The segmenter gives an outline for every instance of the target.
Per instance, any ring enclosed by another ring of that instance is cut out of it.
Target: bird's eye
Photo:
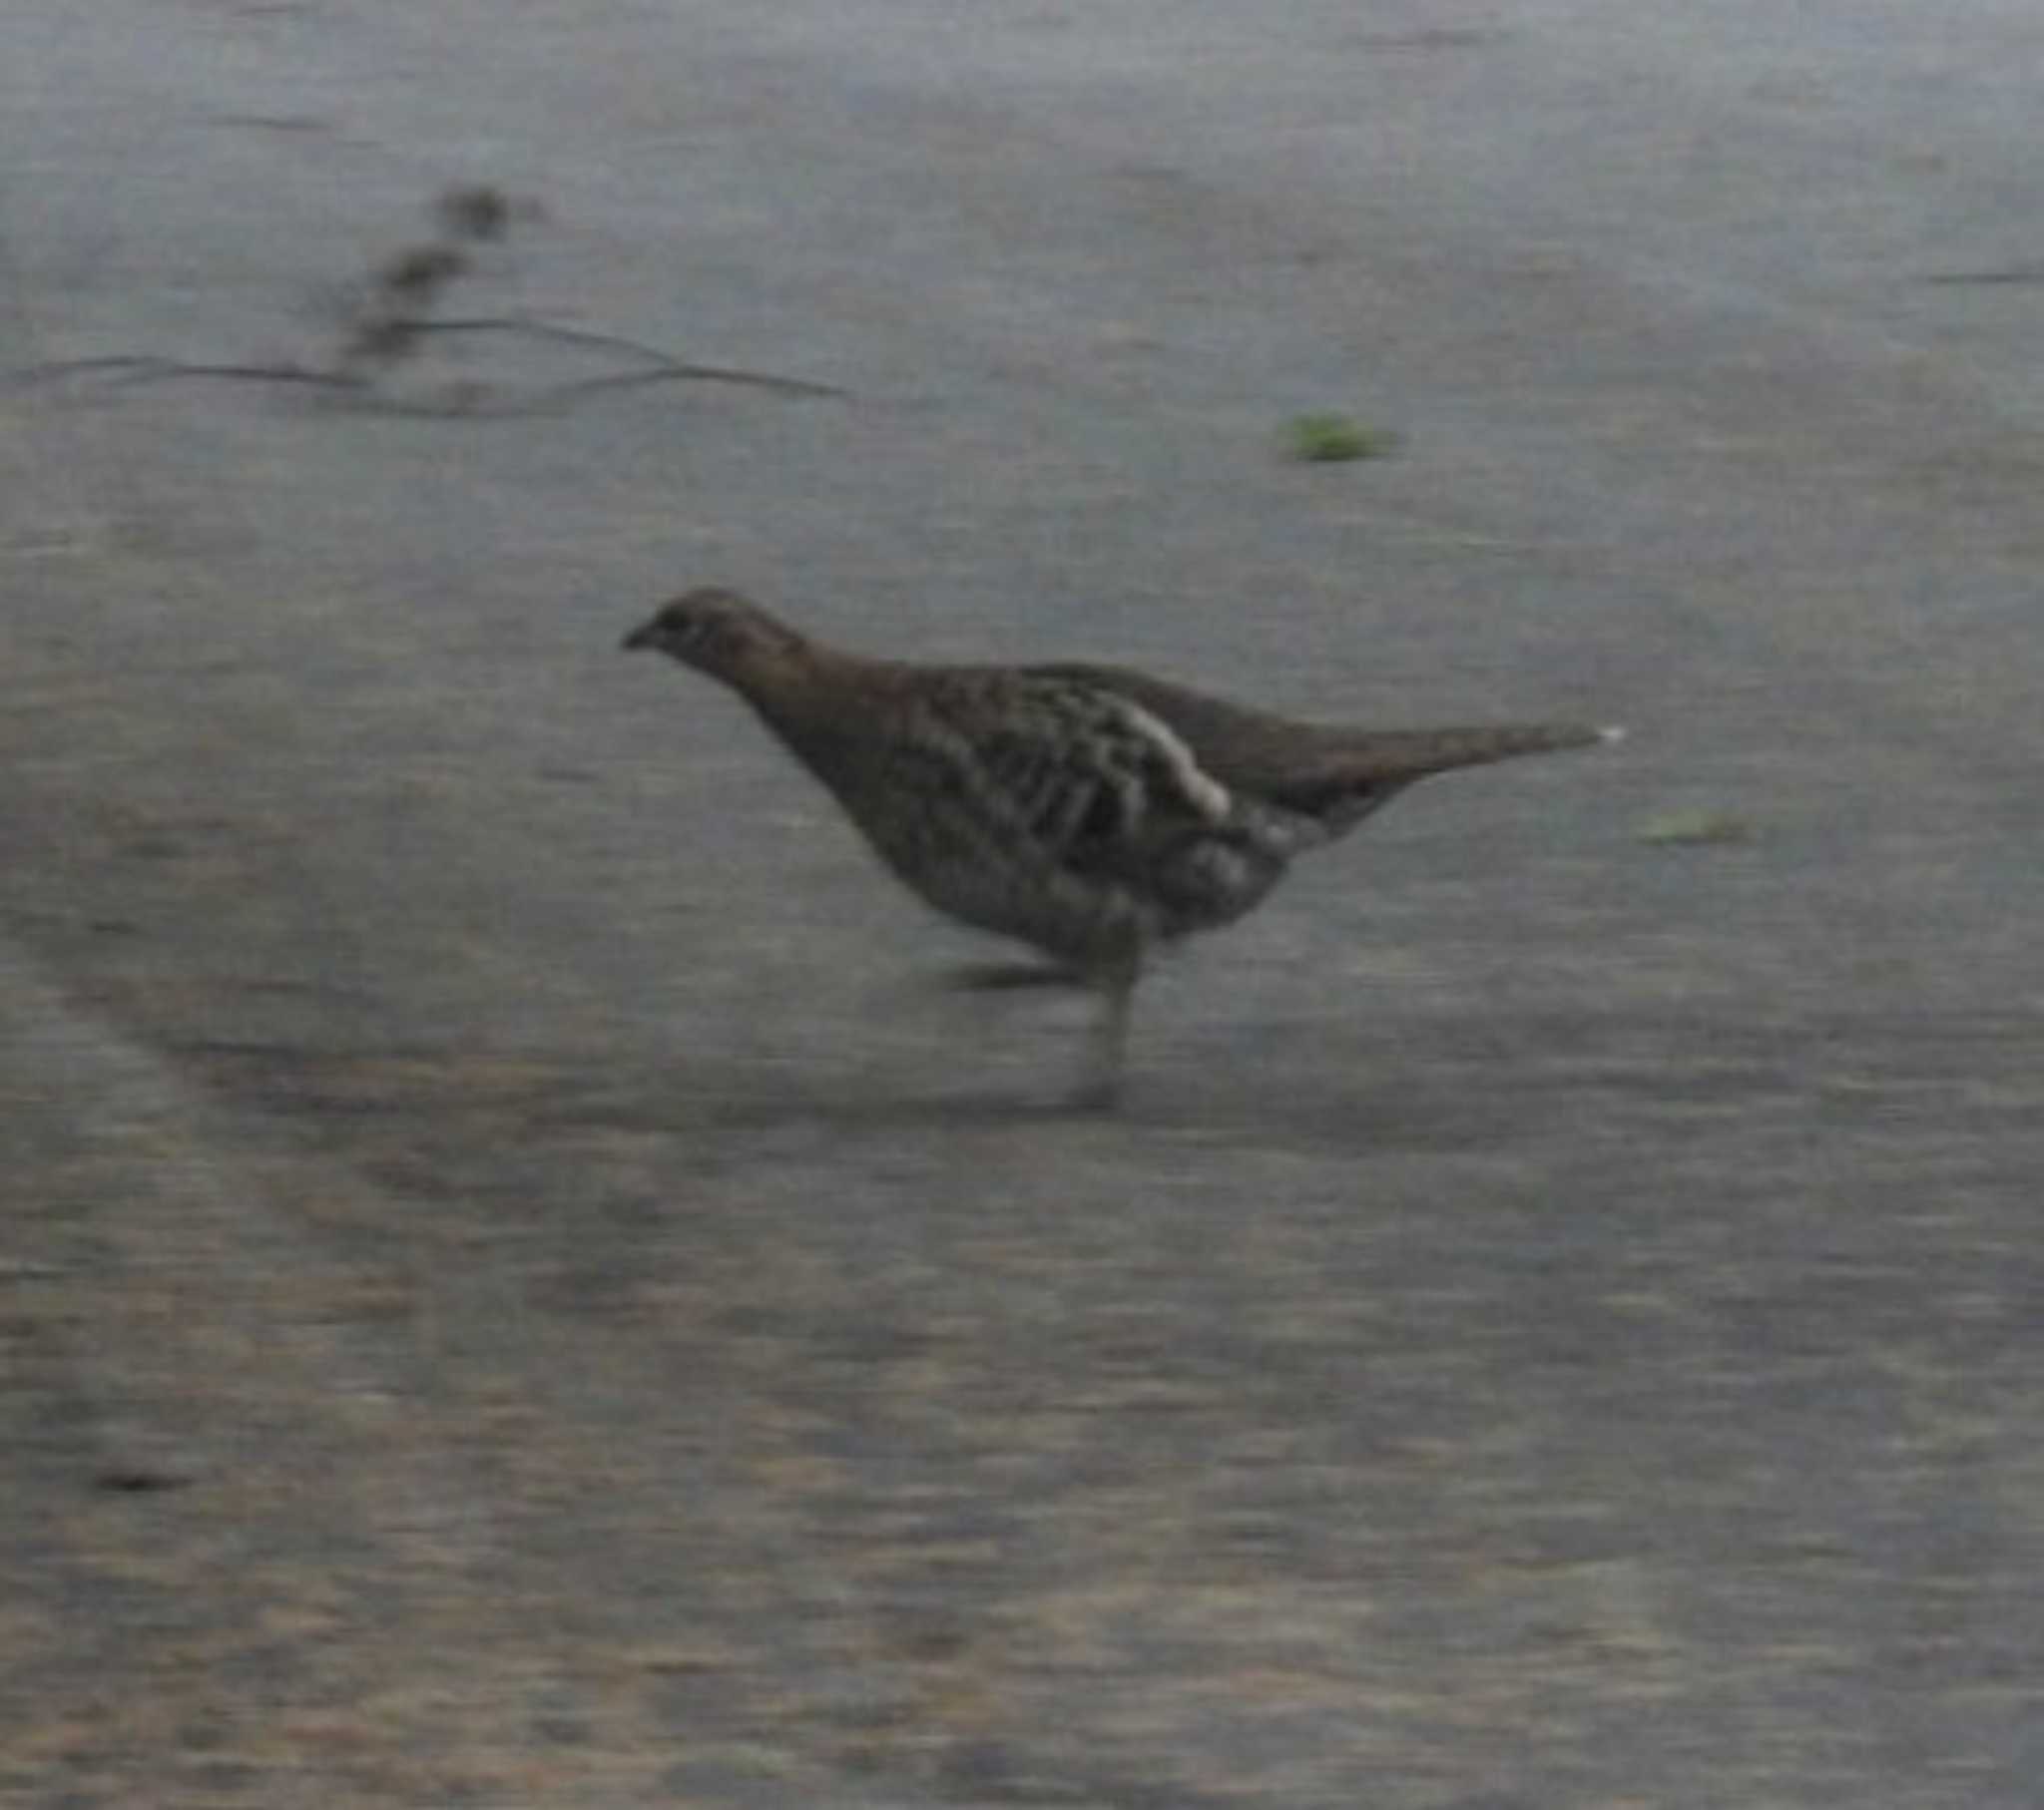
[[[691,612],[678,619],[674,626],[673,643],[681,653],[698,660],[713,660],[722,657],[728,650],[733,638],[730,624],[715,613]]]

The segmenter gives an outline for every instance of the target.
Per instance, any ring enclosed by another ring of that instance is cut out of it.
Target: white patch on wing
[[[1219,825],[1228,821],[1236,808],[1232,794],[1203,769],[1185,741],[1166,722],[1125,697],[1110,695],[1109,700],[1118,717],[1153,745],[1165,758],[1166,766],[1184,799],[1208,822]]]

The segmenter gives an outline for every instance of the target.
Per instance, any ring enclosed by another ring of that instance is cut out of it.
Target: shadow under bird
[[[1121,1077],[1133,991],[1151,949],[1236,921],[1264,899],[1297,855],[1336,840],[1414,781],[1454,768],[1617,740],[1620,730],[1567,723],[1372,730],[1289,721],[1126,669],[1100,665],[940,666],[867,658],[812,641],[735,591],[702,587],[673,600],[623,640],[626,650],[655,649],[732,686],[828,791],[895,876],[940,913],[1042,950],[1056,968],[990,971],[982,985],[1064,980],[1096,988],[1103,998],[1081,1101],[1112,1101]]]

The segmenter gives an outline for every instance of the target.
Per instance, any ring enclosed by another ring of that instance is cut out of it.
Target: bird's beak
[[[650,621],[633,631],[622,640],[621,647],[623,651],[635,651],[656,646],[658,639],[656,622]]]

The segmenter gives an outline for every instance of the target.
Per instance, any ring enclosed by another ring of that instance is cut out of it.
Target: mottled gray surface
[[[0,29],[0,348],[9,367],[133,352],[223,362],[307,357],[334,334],[334,300],[449,182],[493,181],[543,204],[462,299],[846,388],[846,401],[673,383],[505,417],[378,413],[277,384],[70,380],[0,391],[0,1801],[10,1805],[1085,1806],[1109,1810],[1543,1810],[1840,1805],[2030,1810],[2044,1775],[2044,970],[2037,947],[2044,436],[2033,7],[1594,3],[1011,6],[908,0],[622,6],[12,0]],[[917,915],[728,697],[614,651],[654,598],[697,580],[741,583],[843,641],[934,655],[1121,657],[1300,710],[1399,722],[1555,712],[1630,720],[1623,749],[1430,784],[1146,992],[1123,1116],[1062,1118],[1072,1007],[945,998],[927,978],[973,945]],[[532,402],[602,361],[503,335],[437,344],[404,393]],[[1394,460],[1305,468],[1276,454],[1286,416],[1329,407],[1401,436]],[[1701,812],[1750,827],[1743,843],[1663,840]]]

